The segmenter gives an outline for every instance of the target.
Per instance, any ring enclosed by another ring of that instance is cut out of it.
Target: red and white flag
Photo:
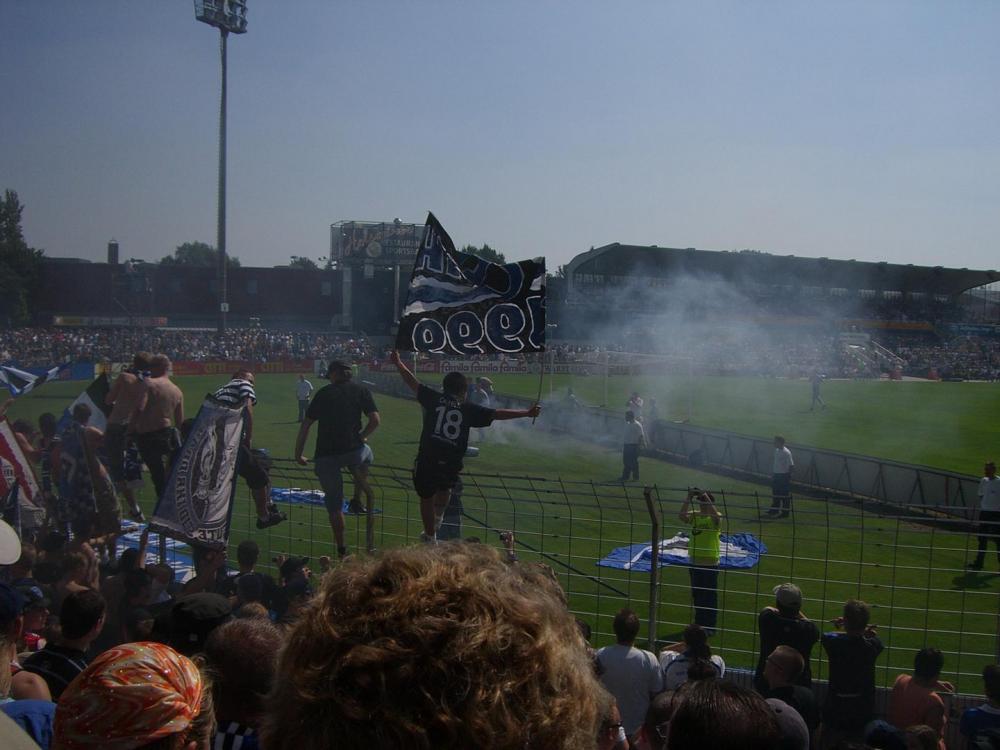
[[[5,496],[14,484],[19,485],[19,496],[21,504],[34,504],[40,492],[39,486],[33,467],[20,448],[15,435],[7,419],[3,417],[0,421],[0,496]]]

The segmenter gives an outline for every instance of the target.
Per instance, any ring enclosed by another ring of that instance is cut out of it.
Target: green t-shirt
[[[720,531],[721,523],[717,523],[712,517],[693,514],[690,518],[691,528],[689,546],[689,558],[692,563],[710,564],[717,565],[720,559]]]

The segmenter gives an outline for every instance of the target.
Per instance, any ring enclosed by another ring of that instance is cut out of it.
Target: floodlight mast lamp
[[[219,308],[218,333],[225,333],[227,327],[228,297],[226,238],[226,142],[227,116],[227,39],[229,33],[241,34],[247,31],[246,0],[194,0],[196,19],[218,29],[220,34],[221,82],[219,128],[219,149],[217,203],[217,229]]]

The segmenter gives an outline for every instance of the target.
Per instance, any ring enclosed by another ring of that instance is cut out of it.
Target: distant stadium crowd
[[[1000,339],[975,336],[959,336],[948,340],[933,342],[916,342],[898,343],[895,348],[896,353],[906,361],[913,371],[925,371],[936,370],[941,377],[993,381],[1000,380]]]
[[[43,367],[66,361],[84,362],[125,361],[137,350],[162,352],[175,361],[229,360],[261,363],[285,359],[339,358],[355,362],[387,359],[387,347],[375,345],[362,333],[284,331],[256,327],[229,329],[223,337],[213,330],[154,328],[52,328],[20,328],[0,331],[0,362],[14,362],[21,367]],[[876,378],[894,369],[896,365],[857,346],[848,346],[834,333],[791,331],[767,333],[758,328],[751,329],[718,327],[711,336],[659,330],[627,323],[618,330],[618,340],[594,344],[549,342],[556,363],[583,362],[601,363],[606,353],[639,352],[670,357],[687,360],[698,373],[720,375],[750,375],[770,377],[808,377],[816,371],[829,377]],[[980,336],[956,336],[949,338],[935,334],[890,335],[881,332],[874,338],[901,359],[905,374],[994,381],[1000,380],[1000,339]]]
[[[229,329],[223,336],[212,330],[123,327],[54,327],[0,330],[0,362],[15,361],[22,367],[46,366],[65,361],[85,362],[128,361],[135,351],[163,352],[173,361],[225,360],[263,362],[284,359],[303,359],[339,357],[360,360],[369,358],[372,350],[364,334],[352,334],[270,330],[258,327]]]

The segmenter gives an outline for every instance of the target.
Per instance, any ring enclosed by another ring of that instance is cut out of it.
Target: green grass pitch
[[[970,537],[959,530],[908,523],[848,504],[797,497],[795,523],[768,523],[759,519],[758,504],[768,505],[768,489],[646,458],[642,459],[643,482],[657,486],[665,537],[682,527],[676,519],[685,486],[693,485],[722,490],[728,530],[754,532],[770,550],[754,570],[724,572],[721,581],[722,628],[712,644],[733,666],[751,666],[755,660],[755,615],[771,598],[771,587],[790,578],[803,586],[807,615],[823,623],[836,616],[844,599],[857,596],[871,603],[889,652],[879,660],[881,682],[912,666],[912,653],[925,643],[946,651],[946,675],[971,692],[980,689],[976,675],[996,654],[1000,576],[964,574]],[[822,386],[827,409],[810,413],[808,382],[746,378],[612,378],[605,389],[604,379],[545,375],[542,400],[561,397],[568,385],[584,403],[622,409],[632,389],[658,401],[660,416],[752,435],[785,434],[790,446],[809,445],[927,465],[977,475],[985,459],[997,456],[1000,415],[1000,384],[830,381]],[[621,473],[620,452],[522,425],[491,434],[479,457],[466,461],[468,515],[487,524],[487,530],[468,519],[463,532],[497,545],[494,528],[514,528],[525,545],[521,559],[548,561],[569,593],[571,608],[594,628],[599,646],[610,641],[611,617],[622,606],[631,605],[645,619],[648,614],[648,575],[599,568],[594,564],[614,547],[645,540],[650,528],[639,487],[609,483]],[[375,394],[384,423],[370,441],[377,455],[378,505],[386,510],[375,523],[379,547],[415,542],[420,518],[405,472],[415,453],[421,415],[415,402]],[[322,509],[293,508],[292,522],[262,534],[252,528],[250,502],[242,486],[234,519],[233,544],[253,534],[270,553],[281,551],[318,555],[329,551],[330,533]],[[291,457],[297,430],[294,375],[260,375],[254,441],[277,457]],[[662,568],[657,638],[669,641],[692,616],[686,569]],[[60,413],[85,384],[52,383],[16,403],[9,416],[35,418],[44,410]],[[203,395],[222,383],[218,377],[186,377],[178,380],[185,393],[188,414],[193,416]],[[537,376],[492,375],[498,391],[532,397],[538,390]],[[281,477],[289,465],[279,463],[274,482],[307,486],[308,470]],[[364,547],[360,520],[348,518],[348,535],[353,548]],[[813,672],[825,673],[816,649]],[[142,501],[147,510],[153,505],[148,488]],[[435,386],[438,376],[421,376]],[[519,502],[502,501],[508,492]],[[516,477],[545,478],[542,483]]]

